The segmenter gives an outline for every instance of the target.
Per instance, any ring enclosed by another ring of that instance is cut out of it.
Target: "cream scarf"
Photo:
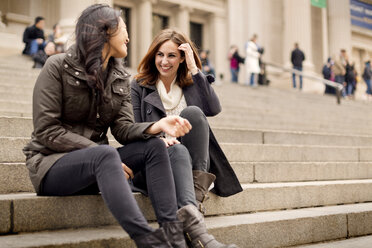
[[[156,87],[164,107],[166,111],[171,110],[177,107],[179,104],[182,98],[183,94],[182,90],[176,82],[177,77],[175,77],[175,78],[172,82],[170,87],[170,91],[167,93],[166,89],[163,82],[159,79],[156,84]]]

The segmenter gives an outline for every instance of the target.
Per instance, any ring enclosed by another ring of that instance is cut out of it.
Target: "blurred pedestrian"
[[[259,60],[260,56],[259,47],[257,44],[257,40],[258,36],[254,34],[249,42],[247,42],[246,47],[246,60],[245,58],[246,74],[247,78],[246,81],[246,85],[254,86],[258,85],[255,83],[257,76],[254,75],[256,75],[261,72],[260,71]]]
[[[371,84],[372,72],[371,63],[372,62],[369,61],[365,62],[365,66],[364,71],[362,76],[367,86],[366,95],[367,93],[367,99],[370,100],[372,99],[372,93]]]
[[[44,48],[46,44],[44,34],[45,20],[43,17],[39,16],[35,18],[35,24],[26,28],[23,34],[23,42],[25,43],[25,47],[22,53],[28,55],[32,56],[38,52],[40,50],[44,49]]]
[[[211,63],[208,56],[209,56],[209,51],[207,50],[202,50],[200,53],[200,57],[202,68],[202,72],[206,75],[211,74],[216,80],[215,76],[216,77],[214,68]]]
[[[302,50],[300,50],[299,45],[298,43],[295,43],[294,46],[295,47],[291,54],[291,60],[293,67],[293,69],[298,71],[301,72],[302,72],[303,68],[303,64],[302,64],[305,59],[305,56]],[[296,88],[296,73],[293,73],[292,75],[293,87],[294,88]],[[303,83],[302,79],[302,75],[299,75],[299,89],[302,90]]]
[[[330,81],[334,81],[334,77],[333,68],[334,63],[331,57],[329,57],[325,65],[323,66],[322,70],[323,78]],[[336,92],[335,88],[326,84],[325,85],[325,94],[330,94],[334,95]]]
[[[234,83],[238,83],[239,73],[240,67],[240,63],[244,63],[244,58],[239,55],[238,48],[236,45],[232,45],[230,48],[229,55],[228,53],[228,58],[230,61],[231,80]]]
[[[347,56],[346,51],[345,49],[341,49],[338,58],[335,58],[333,69],[335,77],[335,82],[340,84],[345,87],[346,87],[345,77],[346,71],[346,67],[347,61],[346,63]],[[344,88],[341,95],[346,96],[346,89]]]

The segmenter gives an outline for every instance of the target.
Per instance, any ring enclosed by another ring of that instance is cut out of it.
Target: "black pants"
[[[209,151],[209,126],[208,121],[206,117],[200,108],[196,106],[187,106],[180,114],[180,116],[188,120],[192,126],[192,128],[189,133],[182,137],[180,137],[180,141],[188,150],[192,159],[192,166],[193,170],[200,170],[205,172],[209,171],[210,164]]]
[[[149,196],[151,200],[159,223],[175,221],[177,208],[175,188],[168,155],[164,142],[157,138],[150,138],[152,139],[142,141],[134,142],[118,149],[118,150],[107,145],[101,145],[96,147],[83,149],[71,152],[67,154],[58,160],[47,173],[43,180],[41,194],[51,196],[60,196],[97,193],[101,191],[105,203],[124,230],[133,238],[153,231],[142,214],[133,196],[130,188],[123,171],[121,163],[122,162],[132,169],[134,173],[144,169],[146,171]]]

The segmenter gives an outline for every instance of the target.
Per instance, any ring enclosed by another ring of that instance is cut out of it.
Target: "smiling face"
[[[109,43],[110,47],[110,52],[109,57],[122,58],[126,57],[127,55],[127,44],[129,40],[127,29],[125,24],[122,18],[119,18],[119,22],[118,27],[116,30],[111,36],[108,43]]]
[[[184,57],[181,57],[181,54],[177,44],[170,40],[168,40],[161,45],[155,56],[155,64],[157,69],[159,73],[159,77],[163,82],[165,81],[169,81],[171,82],[176,77],[179,66],[184,60]]]

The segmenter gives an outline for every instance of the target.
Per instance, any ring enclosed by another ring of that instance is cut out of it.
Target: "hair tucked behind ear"
[[[102,69],[103,61],[107,58],[102,58],[102,52],[105,43],[109,41],[110,37],[110,34],[114,33],[118,27],[119,23],[120,11],[115,10],[107,5],[96,4],[89,7],[83,11],[77,22],[75,31],[77,51],[77,55],[81,63],[84,65],[87,76],[87,82],[89,86],[97,91],[98,95],[99,103],[107,101],[104,91],[105,85]]]

